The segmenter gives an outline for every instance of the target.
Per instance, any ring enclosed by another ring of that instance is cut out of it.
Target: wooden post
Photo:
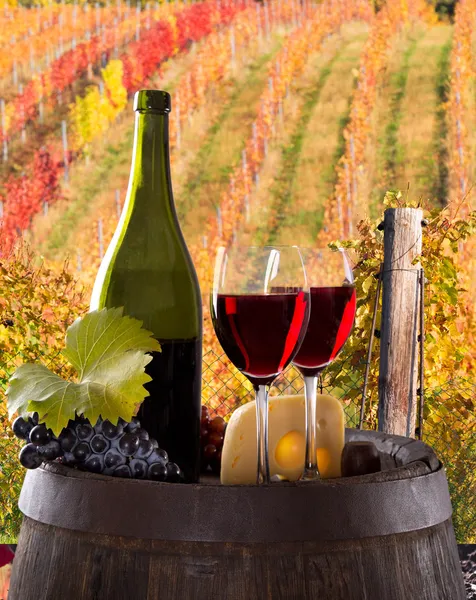
[[[68,183],[69,177],[69,170],[68,151],[67,128],[67,124],[65,120],[63,120],[61,125],[62,135],[63,154],[64,162],[64,177],[65,183]]]
[[[117,189],[115,191],[115,196],[116,212],[117,218],[120,219],[122,208],[120,196],[120,191],[121,190]]]
[[[245,217],[246,223],[249,223],[250,219],[250,205],[249,196],[247,193],[244,197]]]
[[[1,124],[3,143],[3,162],[7,162],[8,158],[8,145],[7,138],[6,123],[5,102],[3,98],[0,101]]]
[[[136,25],[135,40],[139,42],[140,36],[140,28],[141,8],[139,2],[136,6]]]
[[[181,121],[180,106],[180,102],[177,94],[176,96],[175,110],[176,118],[176,145],[177,149],[180,149],[181,141]]]
[[[103,222],[101,218],[99,218],[97,224],[97,235],[99,247],[99,255],[101,260],[103,259],[104,255],[103,234]]]
[[[222,239],[223,231],[223,226],[222,219],[221,210],[219,206],[216,207],[217,221],[218,237]]]
[[[14,59],[13,66],[12,78],[13,80],[13,85],[16,89],[18,86],[18,74],[17,63],[16,59]]]
[[[410,437],[415,435],[418,354],[417,350],[418,334],[419,298],[419,282],[420,264],[412,264],[413,260],[421,254],[422,244],[422,210],[410,208],[386,209],[383,225],[384,235],[384,263],[382,279],[383,287],[380,362],[378,423],[379,431]]]
[[[232,26],[231,25],[230,32],[230,40],[231,58],[231,62],[233,67],[235,66],[236,48],[236,44],[234,27]]]

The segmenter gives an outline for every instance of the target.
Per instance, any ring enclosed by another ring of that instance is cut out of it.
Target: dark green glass
[[[156,353],[146,369],[153,381],[146,385],[150,395],[144,401],[138,414],[142,425],[184,472],[187,482],[199,481],[200,438],[202,323],[201,296],[197,276],[180,228],[174,204],[171,181],[168,136],[168,123],[170,108],[170,96],[166,92],[145,90],[136,93],[134,108],[136,112],[132,165],[126,200],[118,226],[99,269],[92,295],[90,306],[91,310],[107,307],[124,307],[124,313],[141,320],[146,328],[152,331],[162,346],[162,353]]]

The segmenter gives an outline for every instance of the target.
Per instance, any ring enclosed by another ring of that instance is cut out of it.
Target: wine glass
[[[342,248],[335,249],[325,248],[317,250],[301,249],[310,289],[311,313],[305,337],[292,363],[298,368],[304,378],[306,406],[306,454],[303,479],[315,479],[319,477],[317,458],[316,429],[317,381],[324,368],[334,360],[342,349],[352,330],[356,311],[356,296],[353,274],[348,257]]]
[[[247,377],[254,387],[256,398],[258,464],[257,469],[257,484],[270,482],[268,455],[268,393],[270,385],[292,360],[303,339],[309,319],[309,290],[301,254],[297,246],[275,247],[232,246],[228,248],[220,247],[217,252],[211,301],[211,314],[216,334],[220,343],[231,362]]]

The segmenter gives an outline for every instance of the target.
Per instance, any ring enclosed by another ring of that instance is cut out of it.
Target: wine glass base
[[[271,478],[267,477],[259,476],[257,478],[256,484],[259,485],[269,485],[271,482]]]
[[[321,479],[321,478],[317,469],[318,468],[306,468],[300,480],[304,480],[308,481],[317,480]]]

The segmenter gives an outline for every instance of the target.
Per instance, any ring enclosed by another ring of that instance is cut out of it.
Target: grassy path
[[[375,108],[376,119],[375,126],[374,155],[369,161],[371,165],[370,172],[374,181],[370,188],[370,197],[369,206],[371,214],[374,218],[387,189],[391,189],[395,180],[396,172],[403,160],[403,154],[402,149],[398,142],[398,135],[402,117],[402,104],[405,94],[410,67],[410,62],[415,52],[418,42],[424,36],[424,30],[420,29],[405,35],[396,43],[390,58],[388,68],[383,81]]]
[[[310,60],[309,66],[295,93],[303,99],[301,109],[290,136],[282,147],[274,169],[274,181],[268,194],[268,217],[272,217],[271,222],[262,218],[256,237],[260,243],[299,244],[313,244],[322,221],[322,210],[325,200],[333,190],[335,164],[342,152],[343,142],[342,133],[348,118],[349,104],[355,78],[353,70],[358,67],[360,55],[367,36],[367,27],[363,24],[354,23],[344,27],[340,36]]]
[[[267,53],[261,56],[251,65],[244,79],[234,82],[233,94],[227,103],[221,107],[221,112],[215,123],[209,129],[182,185],[174,191],[180,219],[187,242],[197,235],[201,235],[202,226],[219,200],[221,194],[228,186],[231,172],[241,159],[241,154],[259,108],[259,99],[268,79],[268,66],[279,50],[283,40],[279,37],[272,45]]]
[[[445,156],[445,143],[446,127],[441,105],[444,100],[452,27],[447,25],[440,25],[428,29],[418,42],[409,60],[409,70],[404,97],[401,103],[401,115],[397,137],[399,155],[392,184],[392,188],[409,189],[411,197],[426,199],[431,198],[444,203],[446,191]]]

